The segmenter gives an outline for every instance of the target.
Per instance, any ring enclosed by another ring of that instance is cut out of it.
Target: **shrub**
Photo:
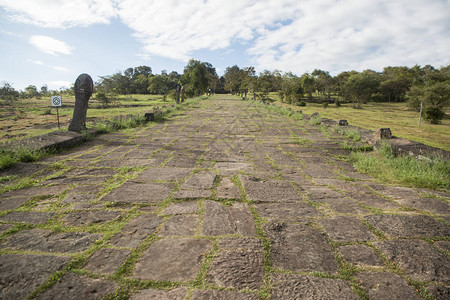
[[[313,113],[315,114],[312,114],[310,119],[309,122],[309,123],[313,125],[317,125],[317,126],[321,124],[321,116],[317,113]]]
[[[322,106],[324,107],[322,108],[327,108],[329,104],[328,102],[323,102]]]
[[[306,106],[306,102],[303,100],[301,100],[298,104],[298,106],[304,106],[302,107]]]
[[[445,114],[443,110],[439,107],[426,107],[424,111],[424,119],[428,121],[431,124],[440,124]]]
[[[346,132],[346,136],[349,138],[353,139],[355,141],[360,141],[361,138],[360,133],[359,131],[355,129],[356,130],[350,130]]]
[[[337,98],[334,102],[334,103],[336,107],[340,107],[341,105],[341,103]]]
[[[106,94],[107,93],[101,92],[97,92],[96,97],[97,100],[100,101],[103,107],[108,107],[110,102],[109,96],[108,98]]]

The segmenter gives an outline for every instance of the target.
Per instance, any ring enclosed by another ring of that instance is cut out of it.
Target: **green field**
[[[26,99],[18,100],[12,105],[7,105],[0,99],[0,144],[14,141],[20,139],[39,135],[58,130],[56,108],[51,108],[50,97],[38,99]],[[162,95],[119,95],[115,100],[114,98],[107,108],[102,107],[102,104],[94,98],[89,99],[89,108],[87,112],[87,126],[93,125],[103,119],[109,119],[115,116],[131,114],[131,115],[144,114],[145,112],[152,111],[153,107],[160,107],[175,104],[170,100],[163,102]],[[66,130],[72,117],[75,100],[74,96],[63,95],[63,107],[59,109],[59,114],[61,126],[61,130]]]
[[[422,119],[420,130],[418,128],[419,114],[408,107],[406,103],[381,103],[371,102],[363,105],[361,109],[353,109],[351,104],[342,104],[339,108],[330,103],[326,109],[321,104],[309,103],[303,107],[286,104],[279,101],[277,96],[274,92],[270,97],[276,100],[275,104],[285,107],[289,107],[296,111],[301,111],[306,114],[311,114],[317,111],[322,117],[337,120],[344,119],[348,120],[349,124],[363,128],[374,130],[378,128],[390,128],[393,135],[399,137],[419,142],[450,151],[450,118],[445,118],[440,125],[433,125],[428,123]],[[449,113],[447,108],[447,115]]]

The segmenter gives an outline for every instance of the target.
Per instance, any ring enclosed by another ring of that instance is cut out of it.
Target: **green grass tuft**
[[[421,160],[408,156],[396,156],[391,146],[387,144],[383,144],[380,149],[372,153],[352,152],[351,159],[358,170],[369,174],[385,182],[405,185],[411,187],[428,188],[440,190],[450,189],[450,162],[445,160],[441,157],[434,157],[427,160]]]

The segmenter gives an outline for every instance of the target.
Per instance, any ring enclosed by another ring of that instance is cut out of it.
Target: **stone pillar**
[[[176,104],[179,104],[180,102],[180,87],[178,84],[176,87]]]
[[[183,103],[185,98],[185,86],[182,86],[181,89],[181,103]]]
[[[67,130],[80,133],[84,129],[86,129],[86,117],[88,105],[88,101],[91,96],[93,92],[94,87],[92,78],[87,74],[82,74],[76,79],[74,88],[75,92],[75,106],[72,120]]]
[[[377,141],[383,139],[390,139],[392,138],[392,134],[390,128],[379,128],[375,131],[374,135],[373,140]]]

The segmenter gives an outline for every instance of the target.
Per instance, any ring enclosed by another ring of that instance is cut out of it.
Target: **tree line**
[[[297,105],[304,105],[307,101],[322,102],[334,102],[338,105],[342,102],[352,102],[354,108],[361,108],[361,105],[370,101],[385,102],[402,102],[407,101],[411,107],[418,110],[422,102],[426,118],[432,123],[439,123],[445,115],[444,109],[450,102],[450,65],[438,69],[428,65],[421,67],[389,66],[384,68],[382,72],[367,70],[361,72],[353,71],[346,71],[334,76],[330,75],[328,71],[317,69],[310,73],[305,73],[299,76],[291,72],[273,71],[265,70],[257,74],[254,67],[240,68],[236,65],[227,68],[222,76],[218,76],[215,68],[209,63],[191,59],[184,68],[183,73],[163,71],[159,74],[153,74],[150,66],[140,66],[106,76],[101,76],[95,85],[97,93],[103,97],[112,97],[116,94],[156,94],[175,98],[175,91],[177,86],[184,86],[186,96],[191,97],[200,95],[207,92],[240,94],[244,97],[251,93],[250,97],[264,101],[271,101],[271,97],[275,92],[282,102]],[[19,97],[24,98],[46,96],[50,93],[45,85],[38,90],[35,86],[29,86],[23,91],[16,91],[6,82],[0,88],[0,98],[11,101]]]

